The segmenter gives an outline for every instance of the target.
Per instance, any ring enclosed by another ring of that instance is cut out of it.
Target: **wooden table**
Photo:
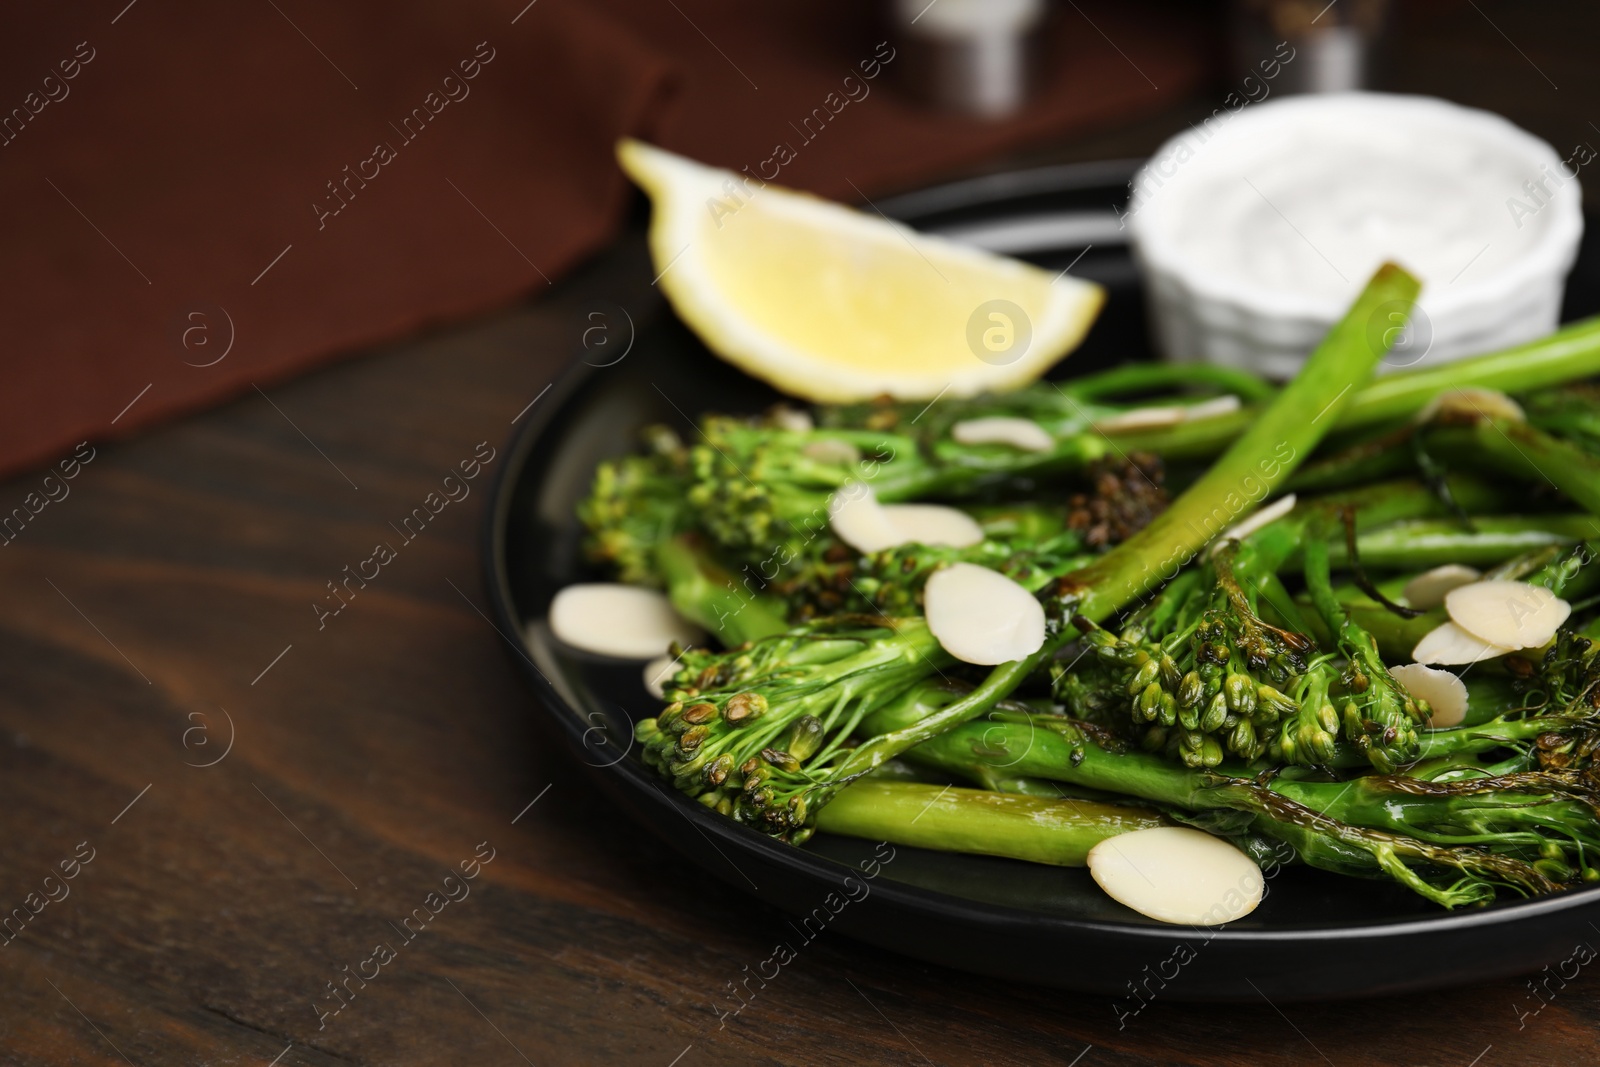
[[[1,552],[0,914],[13,916],[0,939],[0,1062],[8,1064],[635,1064],[689,1067],[705,1063],[1434,1064],[1456,1067],[1600,1061],[1600,985],[1586,972],[1535,997],[1523,980],[1366,1003],[1198,1006],[1156,1000],[1121,1026],[1111,1000],[1026,988],[926,966],[825,933],[736,1017],[720,1024],[712,1005],[785,934],[784,917],[695,869],[622,818],[535,727],[533,702],[483,613],[477,541],[488,473],[409,542],[392,528],[483,443],[496,450],[571,348],[586,300],[615,294],[634,264],[607,259],[536,304],[369,355],[123,444],[102,447]],[[1460,57],[1482,49],[1528,121],[1553,138],[1580,137],[1596,77],[1576,58],[1581,41],[1568,16],[1530,29],[1507,4],[1484,4],[1562,85],[1559,106],[1471,9],[1442,38],[1467,42],[1418,55],[1409,76],[1472,94]],[[1156,122],[1063,149],[1066,157],[1146,151],[1202,105],[1186,104]],[[331,618],[313,609],[382,542],[396,555]],[[46,486],[41,471],[0,486],[4,509]]]

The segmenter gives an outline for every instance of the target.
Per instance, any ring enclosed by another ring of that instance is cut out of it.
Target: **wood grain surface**
[[[586,301],[638,283],[631,260],[606,259],[537,304],[386,350],[290,384],[263,383],[220,409],[121,444],[99,445],[70,481],[35,472],[0,486],[0,514],[36,493],[58,496],[0,546],[0,919],[0,1063],[26,1065],[638,1064],[659,1067],[717,1064],[1419,1064],[1484,1067],[1600,1062],[1600,978],[1576,967],[1533,988],[1523,979],[1383,1000],[1289,1005],[1188,1005],[1156,999],[1124,1018],[1110,1000],[1025,987],[933,968],[824,932],[737,1016],[718,1021],[726,990],[786,935],[784,917],[690,866],[623,818],[536,728],[534,703],[484,615],[478,532],[494,462],[410,542],[393,528],[484,442],[500,450],[517,417],[570,355]],[[1549,117],[1551,138],[1582,135],[1596,78],[1578,57],[1595,35],[1562,4],[1559,21],[1532,28],[1510,4],[1483,5],[1540,66],[1536,76],[1469,7],[1407,77],[1483,95],[1464,58],[1483,54],[1531,125]],[[331,618],[312,610],[383,542],[395,556]],[[1182,116],[1111,142],[1085,142],[1066,156],[1149,150]],[[1580,930],[1573,942],[1600,946],[1600,931]]]

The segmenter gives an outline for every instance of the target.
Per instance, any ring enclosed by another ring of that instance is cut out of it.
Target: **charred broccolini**
[[[1256,855],[1285,846],[1303,863],[1346,874],[1392,878],[1445,907],[1486,903],[1499,891],[1539,894],[1597,879],[1600,663],[1586,633],[1600,570],[1590,566],[1600,507],[1599,399],[1582,392],[1530,396],[1525,419],[1416,417],[1439,393],[1469,386],[1534,391],[1600,371],[1600,324],[1585,324],[1520,350],[1369,380],[1378,357],[1365,326],[1374,308],[1412,300],[1416,282],[1393,269],[1381,272],[1292,383],[1280,389],[1236,372],[1205,367],[1129,368],[1004,395],[912,405],[881,402],[748,419],[712,415],[684,434],[653,430],[644,453],[603,463],[582,513],[593,557],[629,582],[659,586],[721,646],[679,650],[663,710],[636,727],[645,763],[699,802],[755,829],[799,844],[819,829],[1052,862],[1080,862],[1086,847],[1112,833],[1165,822],[1201,826]],[[1577,610],[1552,643],[1496,658],[1474,676],[1468,721],[1435,729],[1429,704],[1388,673],[1421,634],[1446,618],[1433,604],[1405,619],[1385,607],[1416,572],[1455,561],[1489,566],[1568,596]],[[953,657],[923,615],[926,579],[961,563],[990,568],[1037,594],[1049,621],[1038,651],[984,671]],[[974,544],[903,543],[863,553],[833,535],[829,499],[860,481],[883,503],[936,501],[961,509],[983,533]],[[1023,419],[1049,436],[1049,448],[961,443],[956,428],[973,419]],[[1241,400],[1144,428],[1115,417],[1132,404],[1189,405],[1221,392]],[[1554,487],[1530,496],[1528,466],[1489,440],[1491,432],[1536,448],[1537,458],[1566,463]],[[1221,534],[1290,483],[1303,492],[1298,505],[1250,533]],[[1109,806],[1078,823],[1053,799],[1063,789]],[[1204,465],[1169,501],[1162,461]],[[1328,450],[1296,474],[1334,428],[1378,436]],[[938,790],[938,818],[916,827],[916,809]],[[913,765],[932,785],[888,773]],[[1029,802],[1010,808],[985,798],[1021,795]]]

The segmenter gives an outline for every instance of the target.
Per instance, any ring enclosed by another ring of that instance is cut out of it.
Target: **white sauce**
[[[1465,123],[1443,135],[1449,116],[1432,115],[1426,120],[1397,108],[1381,122],[1355,109],[1341,113],[1329,108],[1310,121],[1265,122],[1249,128],[1249,136],[1229,136],[1244,123],[1198,144],[1200,136],[1154,160],[1146,178],[1151,184],[1138,211],[1156,216],[1172,248],[1199,270],[1213,273],[1218,281],[1343,306],[1385,260],[1394,259],[1435,289],[1490,277],[1526,255],[1560,213],[1541,206],[1561,187],[1575,183],[1572,175],[1549,169],[1541,172]],[[1534,210],[1512,212],[1507,203],[1514,198]],[[1544,180],[1544,193],[1524,184]]]

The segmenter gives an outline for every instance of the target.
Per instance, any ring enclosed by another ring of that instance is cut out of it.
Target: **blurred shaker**
[[[891,20],[903,51],[903,74],[912,91],[924,100],[947,109],[986,118],[999,118],[1019,110],[1025,103],[1036,73],[1039,32],[1047,10],[1045,0],[891,0]]]
[[[1389,0],[1232,0],[1230,35],[1234,67],[1241,72],[1253,72],[1259,60],[1272,56],[1280,42],[1288,42],[1296,52],[1294,61],[1283,65],[1283,72],[1275,87],[1281,92],[1302,93],[1338,92],[1371,88],[1388,16]]]

